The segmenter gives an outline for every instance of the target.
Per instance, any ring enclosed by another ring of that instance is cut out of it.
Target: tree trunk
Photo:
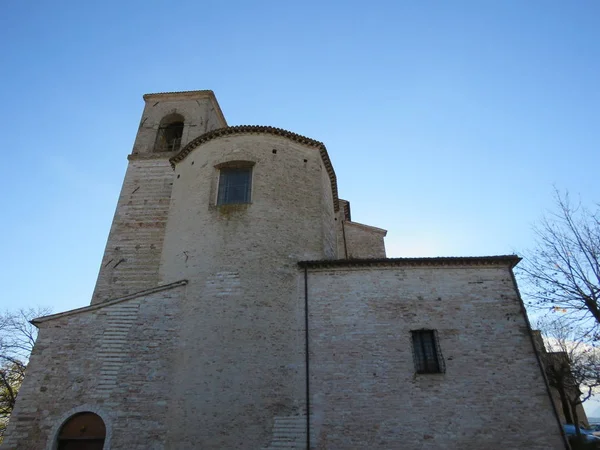
[[[567,424],[576,424],[571,413],[570,401],[569,401],[565,392],[564,393],[564,388],[558,388],[557,390],[559,393],[561,403],[565,420]]]

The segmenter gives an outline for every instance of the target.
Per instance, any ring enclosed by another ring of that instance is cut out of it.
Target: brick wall
[[[564,448],[559,427],[529,336],[508,267],[465,267],[346,268],[310,270],[309,277],[312,422],[314,445],[319,449],[342,448],[397,448],[410,449],[443,448],[497,449],[516,448],[539,449]],[[436,329],[447,371],[443,374],[415,375],[410,331],[421,328]]]
[[[329,175],[324,166],[321,166],[321,186],[320,191],[322,194],[322,204],[321,208],[322,212],[322,227],[324,255],[324,259],[337,259],[338,257],[337,236],[336,215],[333,208],[331,206],[333,203],[333,196],[331,188],[331,183]]]
[[[156,136],[162,119],[171,114],[177,114],[183,116],[184,122],[181,145],[182,147],[195,138],[211,130],[227,126],[226,122],[212,91],[192,91],[194,92],[180,93],[148,94],[144,96],[145,105],[132,153],[144,155],[153,153],[156,140]]]
[[[92,300],[93,304],[137,292],[157,285],[159,266],[174,174],[168,160],[177,152],[155,152],[154,146],[160,123],[165,116],[176,113],[184,118],[184,127],[181,142],[182,147],[198,136],[214,129],[227,126],[212,91],[195,91],[186,93],[151,94],[144,96],[145,106],[126,174],[111,227]]]
[[[176,113],[184,116],[183,144],[204,132],[226,124],[211,92],[149,94],[115,215],[91,307],[40,321],[40,332],[3,449],[51,449],[60,425],[75,411],[95,411],[107,422],[107,448],[128,450],[218,448],[303,448],[305,437],[305,377],[304,274],[297,261],[325,259],[385,256],[383,237],[386,231],[351,222],[342,212],[334,213],[332,185],[318,149],[281,136],[255,133],[222,136],[202,144],[171,168],[166,154],[152,153],[158,125],[165,115]],[[312,439],[316,448],[532,448],[562,448],[561,434],[532,347],[508,266],[394,267],[311,269],[309,275]],[[216,205],[219,164],[240,160],[253,162],[252,202],[244,205]],[[426,327],[436,329],[447,369],[444,374],[415,376],[409,330]],[[116,302],[109,299],[151,288],[145,292]],[[187,279],[189,284],[153,289]],[[347,220],[345,246],[341,221]]]
[[[106,423],[111,445],[105,448],[128,450],[143,450],[165,448],[169,412],[175,355],[182,344],[173,339],[182,320],[178,298],[185,288],[182,286],[79,313],[59,317],[41,323],[38,337],[16,407],[11,418],[7,438],[1,448],[8,450],[51,450],[61,425],[75,412],[90,411],[98,413]]]
[[[121,191],[102,261],[92,300],[93,304],[116,298],[156,286],[158,282],[158,272],[173,180],[173,171],[166,157],[160,157],[151,159],[140,159],[130,161]]]
[[[344,221],[343,225],[348,258],[386,258],[384,238],[387,233],[385,230],[354,222],[348,221]]]
[[[323,259],[328,252],[323,229],[335,227],[331,183],[323,181],[324,166],[318,149],[300,144],[280,136],[245,134],[218,138],[202,144],[176,165],[172,198],[161,266],[161,279],[164,284],[183,276],[190,281],[180,305],[185,319],[179,327],[177,340],[185,343],[176,356],[177,373],[173,385],[173,406],[169,417],[168,448],[279,448],[285,442],[303,442],[303,419],[305,399],[303,285],[298,276],[297,261],[301,259]],[[217,205],[218,165],[233,161],[253,161],[251,204]]]

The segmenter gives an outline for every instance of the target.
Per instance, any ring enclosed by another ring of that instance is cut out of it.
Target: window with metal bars
[[[182,136],[184,126],[184,122],[175,122],[162,126],[159,128],[155,145],[155,151],[160,152],[172,152],[180,149]]]
[[[445,372],[444,362],[441,354],[435,330],[429,330],[424,329],[420,330],[415,330],[411,331],[415,369],[418,374],[437,373],[441,373]]]
[[[232,204],[250,203],[251,193],[251,180],[252,168],[221,168],[219,175],[219,183],[218,190],[217,205]]]

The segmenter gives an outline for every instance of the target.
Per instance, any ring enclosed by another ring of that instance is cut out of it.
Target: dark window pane
[[[440,367],[438,351],[436,344],[435,334],[433,330],[420,330],[416,331],[412,331],[413,345],[415,365],[417,373],[436,373],[441,372]]]
[[[251,185],[251,168],[246,168],[244,169],[222,169],[220,172],[217,205],[225,204],[246,203],[250,203]]]

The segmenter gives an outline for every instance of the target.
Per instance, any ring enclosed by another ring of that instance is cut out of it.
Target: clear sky
[[[532,245],[531,226],[552,203],[553,184],[592,203],[600,197],[597,172],[600,165],[600,2],[595,0],[570,2],[549,0],[457,1],[204,1],[40,1],[32,2],[4,1],[0,6],[0,121],[3,159],[1,185],[4,196],[0,234],[2,253],[0,308],[42,305],[60,311],[89,304],[121,184],[142,111],[144,93],[212,88],[230,125],[255,124],[282,127],[324,142],[337,172],[340,197],[351,201],[353,220],[388,229],[387,256],[449,256],[518,253]]]

